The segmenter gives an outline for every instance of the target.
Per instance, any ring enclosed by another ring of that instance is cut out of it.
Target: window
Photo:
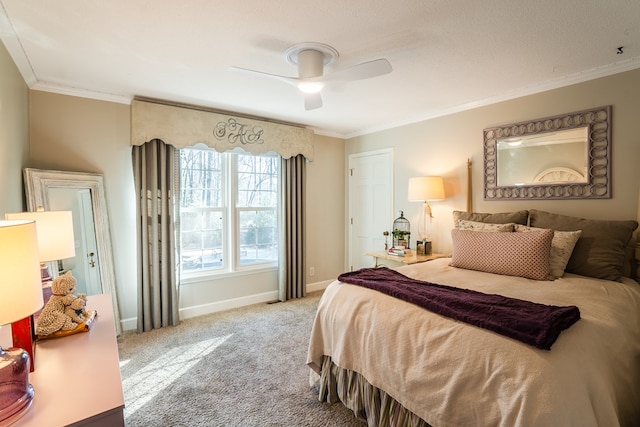
[[[244,268],[276,264],[278,260],[278,221],[279,157],[272,155],[254,155],[237,152],[220,153],[209,149],[180,149],[181,187],[180,201],[181,229],[181,269],[184,274],[204,272],[212,273],[234,271]]]

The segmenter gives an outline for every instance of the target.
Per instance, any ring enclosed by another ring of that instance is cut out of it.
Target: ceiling
[[[136,96],[204,107],[303,125],[314,129],[317,133],[347,138],[550,89],[640,67],[640,1],[636,0],[279,0],[190,0],[185,2],[176,0],[0,0],[0,37],[31,89],[126,103]],[[324,107],[306,112],[301,92],[286,83],[229,70],[234,66],[295,77],[298,70],[285,59],[286,48],[305,41],[328,44],[339,52],[339,59],[324,69],[326,73],[385,57],[393,67],[392,74],[328,86],[322,92]]]

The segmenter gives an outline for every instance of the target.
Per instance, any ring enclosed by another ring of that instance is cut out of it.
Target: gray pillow
[[[528,215],[528,210],[523,210],[521,211],[502,213],[483,213],[473,212],[453,211],[453,216],[454,228],[458,228],[458,220],[465,220],[488,223],[499,224],[513,223],[527,225]]]
[[[531,209],[529,213],[530,226],[563,231],[570,231],[583,230],[577,242],[565,270],[566,272],[601,279],[619,281],[623,274],[626,251],[626,247],[630,240],[633,232],[638,226],[638,222],[634,220],[621,221],[605,220],[592,220],[570,216],[562,215]]]

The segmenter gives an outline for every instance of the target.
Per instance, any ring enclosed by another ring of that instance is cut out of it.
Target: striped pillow
[[[550,255],[551,243],[554,235],[553,231],[548,229],[523,233],[499,232],[490,233],[477,231],[452,229],[453,248],[451,266],[461,268],[482,271],[490,273],[523,277],[538,280],[553,280],[550,271]]]

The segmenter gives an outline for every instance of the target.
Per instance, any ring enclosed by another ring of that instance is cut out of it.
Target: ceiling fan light
[[[298,85],[299,90],[305,93],[311,94],[315,93],[319,93],[322,89],[324,85],[322,83],[318,82],[300,82]]]

